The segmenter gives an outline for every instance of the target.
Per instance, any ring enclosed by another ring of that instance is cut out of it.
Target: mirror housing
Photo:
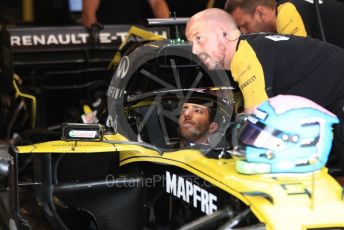
[[[69,141],[101,141],[103,138],[103,127],[99,124],[93,124],[73,123],[63,123],[62,126],[62,137],[61,135],[62,140]]]

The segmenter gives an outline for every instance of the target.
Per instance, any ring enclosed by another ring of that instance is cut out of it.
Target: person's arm
[[[240,41],[238,49],[233,58],[231,65],[231,71],[233,78],[239,85],[241,91],[243,95],[245,113],[252,113],[256,107],[257,107],[268,98],[266,91],[264,72],[261,64],[257,57],[255,52],[251,46],[247,41]]]
[[[292,34],[294,35],[306,37],[307,36],[307,32],[302,18],[300,14],[296,8],[292,3],[288,2],[278,6],[277,11],[277,15],[276,28],[278,33],[285,34]]]
[[[169,16],[169,8],[165,0],[148,0],[149,3],[154,15],[154,17],[159,18],[168,18]]]
[[[249,114],[253,114],[253,111],[258,107],[256,106],[254,107],[246,108],[244,109],[244,113]]]
[[[82,23],[85,27],[90,28],[91,26],[92,25],[97,22],[97,20],[96,13],[100,3],[100,0],[82,0]]]

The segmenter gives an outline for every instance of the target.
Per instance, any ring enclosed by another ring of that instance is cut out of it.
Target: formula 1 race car
[[[1,171],[3,175],[8,174],[9,204],[1,203],[1,229],[199,229],[344,229],[344,210],[343,189],[322,164],[303,171],[274,170],[272,166],[267,169],[265,164],[254,164],[254,171],[247,165],[241,167],[243,161],[235,142],[239,127],[248,127],[241,115],[241,96],[225,71],[210,71],[192,54],[190,45],[181,38],[145,42],[123,55],[107,91],[108,117],[105,124],[87,124],[65,123],[62,127],[60,140],[8,147],[2,148]],[[210,137],[207,145],[197,144],[183,145],[178,126],[178,118],[184,102],[211,104],[216,108],[214,119],[220,124],[219,130]],[[275,137],[282,133],[268,131]],[[304,161],[299,167],[310,166]],[[268,160],[274,158],[270,156],[261,156]]]

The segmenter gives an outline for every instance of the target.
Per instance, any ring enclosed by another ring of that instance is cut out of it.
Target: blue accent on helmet
[[[294,107],[289,107],[281,112],[276,112],[276,110],[271,104],[269,99],[259,106],[253,115],[249,116],[239,132],[239,142],[245,146],[245,161],[249,163],[262,163],[270,165],[271,169],[271,173],[295,172],[296,173],[309,172],[318,170],[325,166],[331,149],[333,137],[332,125],[339,122],[338,118],[318,105],[312,102],[316,106],[312,106],[308,99],[297,97],[298,101],[298,105]],[[307,102],[304,107],[300,107],[300,102]],[[278,97],[288,97],[288,95],[281,95]]]

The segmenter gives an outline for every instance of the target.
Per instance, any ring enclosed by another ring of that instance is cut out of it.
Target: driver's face
[[[182,109],[179,119],[179,128],[181,136],[187,140],[192,141],[195,143],[204,143],[206,140],[208,132],[210,126],[209,115],[209,111],[207,107],[201,105],[190,103],[184,103]]]
[[[221,41],[219,33],[215,28],[211,28],[207,25],[203,23],[199,22],[193,22],[187,26],[186,31],[186,35],[188,40],[192,45],[192,52],[199,57],[202,62],[206,65],[209,70],[223,69],[225,65],[225,54],[226,48],[223,42]]]

